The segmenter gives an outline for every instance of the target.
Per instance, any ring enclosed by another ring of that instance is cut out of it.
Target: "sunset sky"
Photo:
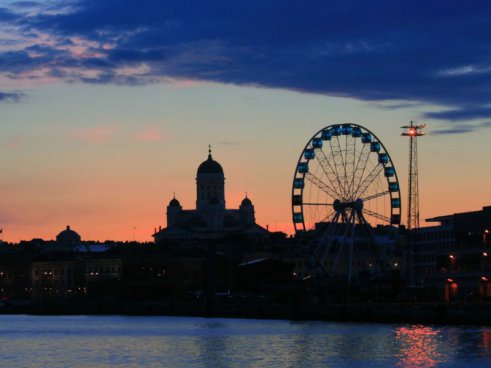
[[[52,239],[68,224],[86,240],[133,240],[150,241],[154,227],[165,226],[165,209],[174,192],[184,208],[195,208],[195,170],[207,156],[208,144],[213,145],[213,157],[223,165],[226,178],[226,199],[228,208],[236,208],[247,192],[256,209],[258,224],[291,233],[291,184],[298,156],[311,136],[322,127],[335,123],[359,123],[377,134],[391,154],[401,182],[405,223],[408,152],[408,142],[399,129],[411,120],[428,123],[428,135],[419,140],[421,218],[478,209],[491,203],[491,97],[491,1],[303,1],[73,0],[16,1],[0,0],[0,224],[5,242],[36,238]]]

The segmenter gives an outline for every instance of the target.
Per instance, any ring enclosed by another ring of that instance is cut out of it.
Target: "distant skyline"
[[[273,230],[292,232],[290,200],[292,176],[299,154],[310,137],[324,125],[355,122],[373,131],[383,142],[396,165],[402,190],[404,223],[406,219],[408,140],[400,136],[400,127],[412,120],[428,123],[428,135],[419,140],[421,219],[449,213],[477,210],[491,203],[489,163],[491,128],[490,84],[491,80],[491,3],[484,1],[460,2],[436,1],[309,1],[289,4],[272,2],[83,0],[2,1],[0,7],[0,222],[5,242],[38,237],[52,239],[69,224],[87,240],[132,240],[134,228],[137,241],[150,241],[154,228],[165,224],[165,209],[174,192],[184,208],[195,208],[195,178],[197,166],[206,158],[209,144],[213,145],[213,156],[225,170],[227,208],[237,207],[247,191],[255,206],[257,223]]]

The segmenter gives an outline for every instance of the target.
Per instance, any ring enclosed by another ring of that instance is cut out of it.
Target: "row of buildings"
[[[158,298],[189,293],[271,290],[271,284],[282,290],[305,279],[304,271],[313,249],[307,238],[288,237],[282,233],[272,233],[256,223],[254,205],[246,195],[238,209],[227,209],[225,197],[225,176],[222,166],[213,159],[210,149],[207,159],[199,165],[196,176],[196,209],[183,209],[177,198],[173,197],[166,208],[167,227],[159,227],[153,235],[155,243],[88,243],[83,241],[80,235],[68,226],[52,241],[37,239],[16,245],[0,246],[0,295],[6,298],[117,294],[132,298]],[[477,211],[441,216],[426,220],[437,225],[407,231],[403,228],[375,229],[380,239],[393,244],[394,251],[390,260],[392,271],[392,287],[398,289],[395,297],[446,301],[483,300],[491,297],[491,288],[488,283],[491,278],[491,205]],[[372,252],[364,251],[361,245],[360,257],[350,264],[358,287],[367,288],[371,280],[370,271],[375,263]],[[336,259],[326,257],[323,267],[329,268]]]
[[[393,243],[393,252],[390,260],[392,271],[397,274],[405,288],[416,294],[426,294],[426,298],[450,301],[457,300],[488,299],[491,295],[491,288],[487,285],[491,277],[491,233],[491,205],[476,211],[446,215],[428,219],[427,222],[435,225],[406,231],[403,227],[394,233],[394,229],[376,229],[383,241]],[[254,207],[249,198],[245,198],[238,209],[225,209],[225,180],[222,166],[213,159],[210,150],[208,158],[198,168],[196,178],[196,210],[183,210],[177,199],[173,197],[167,208],[167,227],[154,233],[155,244],[170,244],[177,242],[181,247],[186,243],[198,243],[203,240],[235,236],[242,236],[250,242],[263,242],[263,257],[281,260],[290,263],[293,268],[292,278],[302,278],[312,248],[297,239],[285,239],[285,248],[270,253],[266,250],[271,234],[265,229],[255,223]],[[363,284],[375,262],[372,252],[363,252],[363,245],[359,256],[350,266],[359,273],[358,282]],[[336,260],[327,257],[324,265],[327,269]]]

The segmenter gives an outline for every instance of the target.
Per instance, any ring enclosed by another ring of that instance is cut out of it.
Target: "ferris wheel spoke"
[[[384,196],[390,194],[390,192],[389,191],[386,191],[378,193],[362,198],[363,201],[367,201],[378,198],[382,196]]]
[[[336,212],[337,211],[335,211],[333,210],[329,211],[327,215],[321,220],[321,222],[325,222],[327,220],[331,219],[331,221],[334,216],[335,216]]]
[[[363,146],[357,161],[356,167],[354,171],[352,184],[352,188],[357,188],[359,187],[363,177],[367,164],[370,154],[370,152],[369,145],[365,144],[363,144]],[[356,198],[351,198],[352,200]]]
[[[324,206],[328,207],[331,206],[332,208],[333,204],[331,203],[302,203],[303,206]]]
[[[331,149],[332,157],[334,166],[333,171],[335,175],[336,181],[338,182],[339,186],[340,193],[342,198],[346,198],[346,193],[343,185],[344,179],[342,181],[342,172],[341,173],[343,164],[342,157],[341,149],[339,143],[339,139],[330,139],[329,142]]]
[[[349,193],[352,193],[354,180],[356,169],[355,163],[356,159],[356,139],[353,139],[352,142],[351,147],[352,145],[352,151],[350,151],[349,160],[351,171],[350,173],[351,179],[348,185],[348,189]]]
[[[336,136],[336,140],[339,148],[341,167],[341,169],[342,177],[341,175],[342,181],[342,185],[345,196],[348,194],[347,183],[347,175],[346,154],[346,144],[344,145],[344,149],[343,151],[339,137],[340,136]],[[346,143],[347,141],[347,135],[346,137]]]
[[[317,177],[314,175],[310,173],[305,173],[305,178],[318,188],[326,193],[333,198],[337,198],[338,193],[332,188],[323,182]]]
[[[390,218],[384,215],[378,213],[374,211],[366,209],[362,209],[363,213],[368,215],[374,218],[390,223]]]
[[[376,179],[384,169],[383,165],[379,164],[377,166],[376,165],[363,181],[360,185],[355,194],[354,198],[358,198],[362,196],[370,186]]]
[[[332,198],[341,198],[342,196],[341,184],[338,178],[337,172],[335,170],[332,166],[329,159],[321,148],[317,152],[322,154],[322,157],[320,157],[316,154],[315,156],[332,186],[332,191],[333,189],[338,196]],[[336,185],[336,181],[337,183],[339,185]]]

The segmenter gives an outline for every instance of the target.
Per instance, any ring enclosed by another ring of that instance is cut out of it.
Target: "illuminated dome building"
[[[251,200],[246,196],[238,209],[226,209],[225,192],[225,178],[222,166],[212,158],[211,148],[207,160],[201,163],[197,170],[196,181],[197,196],[196,201],[196,209],[190,210],[184,210],[176,197],[172,198],[167,207],[167,227],[155,232],[153,236],[156,243],[163,243],[167,240],[189,241],[201,239],[211,239],[220,238],[232,234],[236,234],[259,239],[267,238],[270,234],[267,230],[255,223],[255,211]]]

